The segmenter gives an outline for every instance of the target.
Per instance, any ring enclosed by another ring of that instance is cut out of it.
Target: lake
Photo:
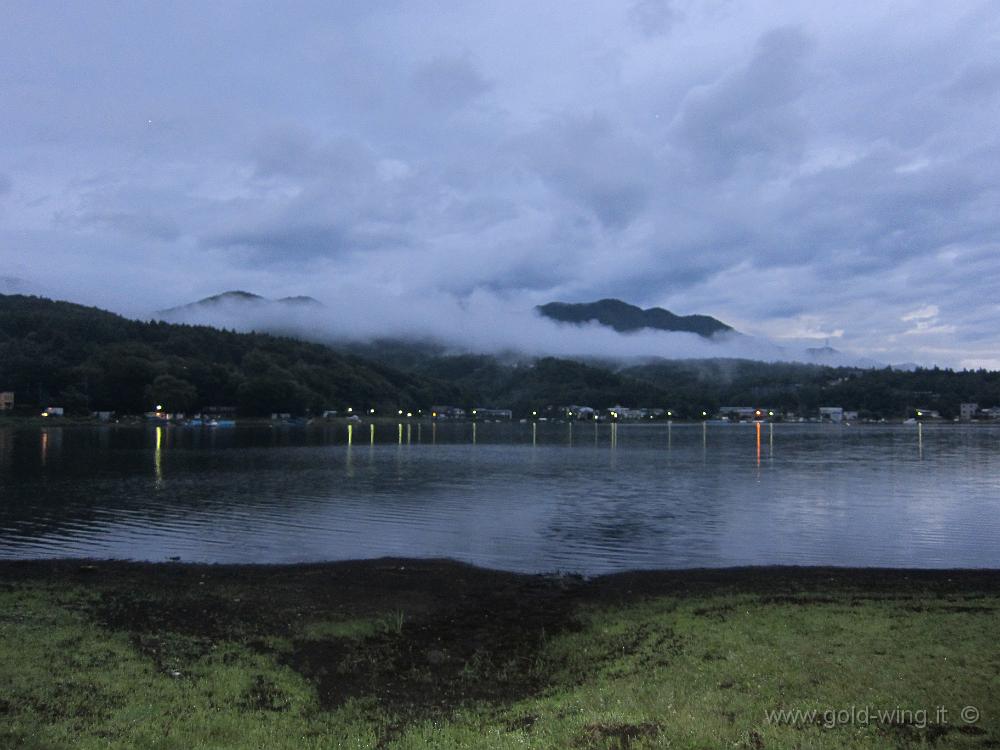
[[[354,426],[256,426],[208,429],[106,426],[0,429],[0,558],[81,557],[218,562],[278,563],[396,556],[446,557],[513,571],[601,573],[636,568],[676,568],[771,564],[909,567],[1000,567],[1000,425],[962,425],[891,426],[777,425],[757,425],[425,424]]]

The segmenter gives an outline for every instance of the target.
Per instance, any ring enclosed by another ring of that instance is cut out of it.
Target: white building
[[[839,423],[843,422],[844,415],[844,411],[842,407],[819,407],[819,417],[821,422],[826,422]]]

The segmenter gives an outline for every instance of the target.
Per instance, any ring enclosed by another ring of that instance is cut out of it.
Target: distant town
[[[508,408],[478,407],[468,408],[451,405],[433,405],[428,408],[385,410],[362,408],[328,409],[319,414],[296,415],[291,412],[272,412],[269,421],[286,423],[343,420],[354,422],[381,420],[409,420],[503,422],[518,421],[559,422],[600,422],[705,421],[720,423],[769,422],[823,423],[834,424],[934,421],[969,422],[1000,421],[1000,407],[981,408],[976,402],[960,403],[960,416],[947,420],[936,409],[919,407],[896,419],[861,417],[859,410],[835,406],[823,406],[812,412],[802,414],[767,406],[722,406],[710,412],[684,413],[661,407],[630,407],[619,404],[601,409],[583,405],[549,405],[521,413]],[[162,404],[156,406],[138,416],[105,410],[73,415],[80,419],[103,423],[125,421],[145,421],[203,426],[235,426],[239,410],[236,406],[208,406],[195,413],[168,411]],[[53,420],[67,418],[66,408],[50,404],[39,411],[15,410],[15,393],[3,390],[0,394],[0,414],[30,416]]]

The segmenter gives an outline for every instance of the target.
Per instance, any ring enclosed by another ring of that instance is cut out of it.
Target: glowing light
[[[704,417],[708,416],[706,411],[702,411],[701,414]]]
[[[41,415],[42,417],[46,417],[46,419],[49,415],[50,414],[46,411],[47,412],[42,412]]]
[[[403,414],[403,410],[401,409],[398,410],[398,415],[402,416],[401,415]]]
[[[774,412],[769,410],[768,415],[773,417],[774,416]]]
[[[406,416],[409,418],[413,416],[412,412],[407,412]]]
[[[352,407],[347,407],[347,412],[350,413],[353,411]]]
[[[372,408],[370,409],[369,410],[369,414],[373,415],[375,414],[375,410],[376,409]]]

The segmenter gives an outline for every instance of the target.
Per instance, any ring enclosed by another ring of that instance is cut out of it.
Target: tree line
[[[436,404],[510,408],[518,417],[574,404],[603,409],[616,405],[670,409],[678,417],[698,417],[703,410],[713,415],[721,406],[759,406],[808,417],[821,406],[841,406],[871,418],[901,418],[918,408],[937,409],[944,418],[958,416],[960,402],[976,402],[983,406],[1000,405],[1000,372],[986,371],[868,369],[730,359],[653,361],[631,367],[609,361],[448,353],[442,346],[381,342],[337,348],[264,333],[241,333],[207,327],[130,320],[99,309],[34,297],[0,295],[0,391],[14,390],[16,402],[26,413],[55,404],[72,414],[103,410],[136,415],[160,405],[167,411],[195,412],[210,406],[233,406],[245,417],[275,413],[318,414],[328,409],[375,409],[379,413],[424,409]]]

